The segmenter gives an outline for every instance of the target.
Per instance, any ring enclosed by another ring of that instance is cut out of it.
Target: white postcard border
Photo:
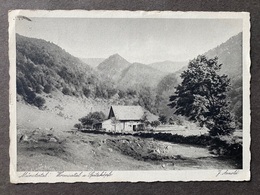
[[[66,182],[70,183],[77,182],[137,182],[142,181],[146,182],[167,181],[246,181],[250,180],[250,163],[251,159],[250,146],[250,123],[251,121],[250,112],[250,30],[249,13],[243,12],[189,12],[153,11],[149,12],[141,11],[96,11],[74,10],[67,11],[63,10],[48,11],[46,10],[14,10],[9,12],[9,54],[10,68],[9,72],[10,76],[9,89],[10,130],[9,134],[10,138],[10,146],[9,150],[10,158],[10,179],[12,183],[47,183]],[[243,169],[233,170],[195,170],[151,171],[115,171],[111,170],[97,171],[78,171],[72,172],[68,171],[62,172],[17,172],[17,147],[16,124],[16,52],[15,29],[15,20],[18,15],[22,15],[28,17],[50,17],[93,18],[167,18],[208,18],[206,19],[232,18],[243,19]]]

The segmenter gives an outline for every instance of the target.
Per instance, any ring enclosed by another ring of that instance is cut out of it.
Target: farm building
[[[142,118],[143,118],[145,113],[141,106],[111,106],[108,117],[109,118],[101,123],[95,124],[94,128],[99,129],[103,129],[107,131],[121,132],[126,131],[136,131],[140,129],[143,129],[144,125],[142,122]]]

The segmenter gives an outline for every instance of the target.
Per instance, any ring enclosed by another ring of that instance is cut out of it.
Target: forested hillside
[[[131,65],[117,54],[112,56],[99,65],[99,70],[102,69],[101,72],[95,70],[77,58],[71,55],[63,49],[54,44],[44,40],[26,37],[16,34],[16,50],[17,54],[16,58],[17,70],[17,92],[27,103],[42,108],[45,102],[43,94],[50,94],[53,98],[57,93],[53,94],[53,92],[61,92],[65,95],[73,96],[81,98],[100,99],[107,100],[111,99],[113,104],[130,105],[140,105],[150,111],[154,111],[154,102],[150,95],[152,93],[152,89],[143,87],[138,90],[130,88],[123,87],[119,90],[109,75],[113,76],[114,72],[120,70],[117,66],[127,67]],[[121,72],[117,75],[121,77]],[[104,65],[110,65],[107,67]],[[109,70],[110,67],[113,70]]]
[[[231,81],[231,88],[229,94],[229,95],[231,102],[231,108],[240,126],[242,125],[242,61],[243,63],[242,56],[243,58],[242,51],[242,32],[237,35],[230,38],[230,39],[204,54],[210,58],[214,56],[218,56],[218,59],[219,63],[223,64],[220,72],[223,74],[227,74],[230,77]]]
[[[242,122],[242,32],[237,35],[232,37],[224,43],[223,43],[207,52],[205,54],[208,58],[218,57],[218,62],[223,64],[220,73],[223,74],[227,74],[231,80],[231,85],[230,89],[229,96],[231,103],[231,110],[235,115],[237,121],[238,126],[241,126]],[[174,73],[172,73],[164,77],[159,83],[157,87],[157,98],[160,105],[160,112],[168,116],[172,114],[172,112],[166,105],[169,101],[169,95],[173,94],[177,85],[181,83],[180,74],[188,67],[186,66],[180,70]]]
[[[241,78],[242,76],[242,32],[230,38],[230,39],[205,53],[206,57],[212,58],[216,56],[218,57],[218,61],[223,64],[221,71],[221,73],[229,75],[231,79],[233,79],[232,83],[237,79]]]
[[[165,73],[155,69],[143,64],[139,63],[133,63],[127,68],[123,70],[121,77],[118,82],[118,86],[122,88],[128,88],[136,90],[138,90],[142,87],[147,87],[154,88],[163,77],[165,75],[167,75]]]
[[[28,103],[41,108],[44,104],[44,100],[41,94],[52,94],[52,92],[59,91],[66,95],[85,98],[90,98],[94,100],[98,98],[106,100],[112,99],[114,104],[129,105],[139,105],[156,115],[163,114],[169,117],[174,113],[167,105],[169,102],[169,98],[174,92],[177,85],[181,82],[180,75],[187,66],[186,66],[174,73],[167,74],[167,73],[154,68],[148,65],[137,63],[132,64],[119,55],[115,54],[104,60],[94,69],[83,61],[69,54],[65,50],[54,44],[43,40],[26,37],[16,34],[17,66],[17,93]],[[231,79],[232,86],[229,94],[231,101],[231,108],[240,124],[242,123],[242,76],[241,72],[242,62],[242,52],[241,48],[242,40],[242,34],[233,37],[226,42],[206,53],[208,57],[219,56],[219,62],[223,64],[221,73],[228,74]],[[181,64],[175,64],[177,68],[183,66],[182,61]]]
[[[41,94],[42,92],[49,93],[53,91],[62,91],[63,94],[77,96],[77,97],[84,96],[94,98],[108,98],[114,95],[116,92],[114,88],[114,84],[110,81],[103,78],[101,79],[97,72],[95,71],[89,66],[67,52],[55,44],[42,40],[33,38],[29,38],[16,34],[17,68],[17,90],[18,94],[23,96],[24,100],[29,103],[33,103],[36,94]]]

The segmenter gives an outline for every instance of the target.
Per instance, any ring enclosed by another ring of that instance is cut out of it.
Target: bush
[[[69,89],[69,88],[66,87],[62,89],[62,93],[65,95],[71,95],[71,93]]]
[[[223,156],[228,156],[233,158],[234,159],[242,166],[242,154],[243,152],[242,143],[236,141],[236,139],[231,139],[227,140],[217,137],[216,137],[212,139],[210,147],[210,151],[215,154]]]
[[[79,119],[80,123],[81,121],[82,126],[89,128],[92,128],[93,124],[97,123],[102,122],[105,118],[106,117],[104,113],[102,111],[100,112],[93,112],[93,113],[91,112],[86,116]]]
[[[88,97],[89,99],[91,92],[91,90],[87,88],[83,88],[83,93],[87,99]]]
[[[152,121],[151,124],[152,127],[156,127],[160,125],[160,121],[156,120],[154,121]]]
[[[126,93],[127,93],[128,96],[132,96],[132,97],[138,94],[137,93],[135,90],[131,89],[127,89]]]
[[[35,93],[41,94],[42,93],[42,89],[40,85],[37,85],[35,91],[37,92]]]
[[[170,117],[168,122],[170,125],[174,125],[175,123],[172,117]]]
[[[45,100],[45,99],[39,96],[36,96],[34,99],[33,104],[39,108],[42,108],[46,101]]]
[[[126,92],[121,90],[118,92],[118,94],[120,99],[124,98],[126,96]]]
[[[117,92],[117,90],[112,88],[108,88],[107,90],[108,98],[110,98],[114,96]]]
[[[34,103],[36,96],[35,92],[31,90],[28,88],[26,88],[25,91],[26,95],[25,99],[27,103],[31,104],[35,104]]]
[[[44,88],[43,92],[44,91],[46,93],[51,93],[52,89],[52,86],[50,85],[45,85]]]
[[[78,123],[73,126],[79,130],[83,128],[82,124],[80,123]]]
[[[161,115],[159,116],[159,120],[162,124],[166,124],[168,121],[167,116],[163,115]]]

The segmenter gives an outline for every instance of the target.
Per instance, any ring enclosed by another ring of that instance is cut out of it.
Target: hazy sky
[[[16,32],[22,35],[30,37],[39,38],[55,43],[76,57],[85,58],[106,58],[113,54],[117,53],[129,61],[134,62],[149,63],[166,60],[179,61],[187,61],[217,46],[242,31],[242,20],[238,19],[146,19],[136,19],[131,18],[117,19],[96,19],[94,18],[90,19],[83,18],[79,19],[67,18],[31,18],[32,22],[25,20],[17,20],[16,27]]]

